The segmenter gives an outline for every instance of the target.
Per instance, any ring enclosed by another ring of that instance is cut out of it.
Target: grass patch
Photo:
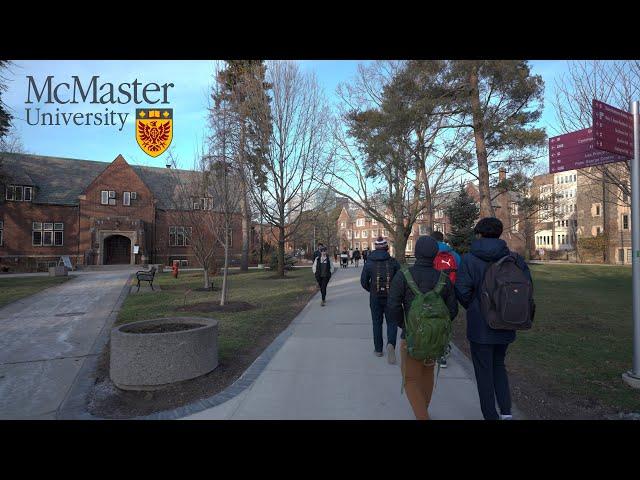
[[[202,285],[203,277],[201,272],[182,272],[177,280],[169,273],[157,274],[154,284],[159,284],[161,292],[128,296],[121,308],[115,325],[124,324],[141,320],[175,316],[210,317],[218,320],[218,346],[219,366],[209,374],[152,392],[120,391],[112,385],[108,377],[108,348],[103,354],[99,363],[96,384],[90,397],[89,410],[93,413],[105,418],[129,418],[174,408],[214,395],[233,383],[280,333],[284,330],[317,291],[317,283],[308,268],[287,272],[287,279],[264,279],[274,274],[266,271],[233,274],[229,276],[229,308],[219,309],[220,291],[197,291]],[[215,287],[221,287],[221,277],[215,277]]]
[[[517,341],[510,346],[507,364],[517,383],[534,398],[543,391],[551,409],[556,402],[558,412],[570,405],[585,411],[600,408],[603,412],[640,411],[640,393],[627,386],[621,379],[621,374],[630,369],[632,358],[632,323],[631,268],[607,266],[567,265],[548,265],[530,265],[534,281],[534,297],[538,308],[532,331],[518,332]]]
[[[69,280],[69,276],[63,277],[34,276],[32,277],[18,277],[0,278],[0,308],[9,303],[34,294],[49,287],[61,284]]]

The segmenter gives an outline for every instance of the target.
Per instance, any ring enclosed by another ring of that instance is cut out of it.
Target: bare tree
[[[434,211],[440,204],[445,190],[451,189],[454,172],[449,167],[449,159],[464,146],[457,128],[449,130],[447,105],[443,62],[391,62],[385,61],[366,66],[360,65],[356,79],[351,83],[339,85],[338,93],[342,100],[341,111],[342,123],[334,127],[335,153],[335,166],[326,183],[334,191],[344,196],[381,224],[390,234],[393,239],[396,257],[402,262],[405,257],[406,243],[417,220],[424,217],[429,231],[433,229]]]
[[[555,83],[555,90],[552,102],[559,127],[557,134],[565,133],[586,128],[592,127],[592,100],[596,99],[628,112],[632,101],[640,98],[640,61],[614,61],[588,60],[586,61],[567,61],[567,74],[560,76]],[[581,173],[593,183],[601,182],[602,190],[600,197],[605,196],[621,206],[630,206],[630,160],[582,169]]]
[[[267,80],[271,87],[271,111],[263,113],[263,122],[268,122],[269,112],[273,123],[273,129],[263,129],[270,132],[267,148],[263,156],[254,158],[251,162],[254,186],[250,191],[264,221],[278,231],[278,276],[285,276],[285,241],[295,234],[302,221],[301,213],[306,209],[319,187],[329,164],[327,147],[328,133],[329,107],[314,75],[302,73],[294,61],[272,61],[267,64]]]

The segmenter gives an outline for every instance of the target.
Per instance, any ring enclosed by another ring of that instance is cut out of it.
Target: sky
[[[95,74],[100,76],[99,82],[130,83],[137,79],[140,83],[175,84],[168,88],[168,108],[173,108],[174,129],[171,147],[180,168],[191,168],[205,133],[209,89],[213,82],[214,61],[103,61],[58,61],[16,60],[3,76],[7,78],[8,89],[2,98],[14,116],[14,127],[27,153],[42,155],[105,161],[111,161],[121,153],[129,163],[162,167],[166,164],[167,152],[155,158],[143,152],[136,142],[134,124],[135,109],[149,106],[130,103],[123,105],[58,104],[50,105],[26,103],[30,75],[40,89],[48,76],[54,76],[53,82],[70,82],[74,74],[87,84]],[[314,72],[330,103],[335,106],[339,100],[335,92],[338,84],[352,79],[356,74],[358,64],[367,62],[354,60],[303,60],[298,62],[303,71]],[[35,123],[37,108],[47,112],[83,113],[113,111],[128,115],[123,126],[115,115],[115,125],[28,125],[26,108],[30,108],[29,123]],[[540,74],[545,82],[545,103],[540,125],[546,128],[550,137],[557,134],[551,100],[554,80],[566,70],[566,62],[554,60],[534,61],[530,62],[534,74]]]

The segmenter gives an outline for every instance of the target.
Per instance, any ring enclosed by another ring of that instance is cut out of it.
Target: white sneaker
[[[392,344],[388,344],[387,347],[387,353],[388,363],[391,364],[396,364],[396,361],[395,348]]]
[[[500,414],[500,420],[513,420],[513,416],[511,415],[504,415]]]

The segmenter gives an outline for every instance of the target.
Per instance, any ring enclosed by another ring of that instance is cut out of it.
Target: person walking
[[[344,249],[341,254],[340,256],[341,260],[341,267],[343,268],[347,268],[348,266],[348,253],[346,249]]]
[[[389,247],[387,241],[379,236],[375,242],[375,249],[368,257],[368,262],[364,265],[361,275],[361,286],[370,293],[370,308],[372,317],[374,346],[374,354],[379,357],[383,357],[383,334],[382,327],[384,318],[387,325],[387,359],[390,364],[396,364],[396,355],[395,351],[397,336],[397,324],[389,316],[387,306],[387,299],[392,280],[400,268],[399,263],[388,254]]]
[[[321,251],[324,246],[324,244],[322,243],[318,243],[317,249],[314,251],[313,256],[313,262],[319,256]]]
[[[463,256],[458,272],[455,287],[457,299],[466,310],[467,316],[467,338],[469,342],[483,417],[487,420],[503,420],[512,419],[510,388],[505,363],[505,358],[508,346],[516,337],[515,330],[489,327],[487,315],[495,316],[487,308],[488,302],[482,302],[481,297],[486,296],[492,303],[496,297],[487,288],[486,273],[495,272],[495,266],[505,265],[511,262],[522,273],[520,283],[524,287],[514,289],[515,296],[504,297],[512,304],[507,304],[507,310],[523,299],[528,303],[519,315],[524,318],[528,316],[532,322],[535,311],[532,295],[533,283],[529,269],[523,258],[516,253],[510,251],[505,241],[499,238],[503,231],[503,224],[498,218],[488,217],[480,220],[474,228],[476,239],[472,242],[470,252]],[[496,409],[496,398],[500,411],[499,415]],[[528,298],[523,297],[529,293]]]
[[[362,253],[363,263],[366,264],[369,251],[368,247],[362,251]]]
[[[415,249],[416,264],[408,269],[408,273],[414,284],[413,289],[403,271],[399,273],[393,279],[388,299],[388,317],[402,329],[400,344],[401,367],[403,376],[403,381],[408,399],[417,420],[429,420],[428,410],[433,390],[435,361],[420,361],[409,356],[407,348],[405,321],[415,297],[414,288],[418,289],[422,294],[434,290],[441,297],[448,311],[449,321],[453,320],[458,314],[458,304],[453,286],[448,277],[433,267],[433,263],[438,251],[438,246],[436,240],[427,236],[420,236],[416,242]]]
[[[333,272],[334,268],[327,253],[327,249],[323,246],[320,250],[320,255],[314,261],[312,269],[321,291],[321,306],[325,306],[326,300],[327,286]]]
[[[356,248],[353,253],[353,257],[355,266],[358,267],[361,256],[360,250],[357,248]]]
[[[434,261],[434,268],[440,271],[445,271],[448,275],[451,282],[455,285],[457,270],[461,261],[460,255],[448,244],[444,242],[444,236],[442,232],[438,231],[433,231],[430,236],[436,240],[438,245],[438,253]],[[447,368],[447,358],[451,348],[449,345],[444,356],[438,360],[438,365],[442,368]]]
[[[353,248],[350,248],[348,251],[349,263],[352,264],[353,264]]]

